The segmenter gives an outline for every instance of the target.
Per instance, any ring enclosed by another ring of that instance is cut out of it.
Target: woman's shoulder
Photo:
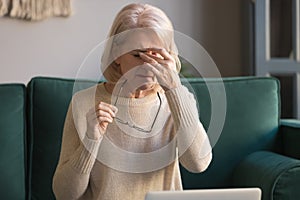
[[[99,95],[99,91],[102,91],[104,88],[104,83],[98,83],[91,86],[89,87],[76,92],[74,94],[72,98],[72,101],[81,102],[93,101],[94,102],[96,97]],[[101,92],[102,94],[100,95],[105,95]]]

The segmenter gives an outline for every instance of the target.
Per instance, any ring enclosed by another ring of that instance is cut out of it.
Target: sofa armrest
[[[270,152],[266,151],[258,151],[247,156],[237,167],[234,172],[233,177],[233,187],[258,187],[262,189],[262,200],[275,200],[297,199],[300,195],[300,160],[295,159]]]
[[[282,137],[283,145],[283,149],[282,153],[287,156],[295,158],[300,159],[300,145],[299,147],[300,139],[300,120],[287,119],[285,120],[281,120],[280,127],[280,133]]]

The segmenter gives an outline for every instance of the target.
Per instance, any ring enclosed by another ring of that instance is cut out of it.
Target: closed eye
[[[147,52],[144,50],[135,50],[133,51],[132,51],[131,55],[135,56],[133,57],[138,57],[139,58],[140,56],[139,52]]]
[[[140,55],[138,54],[131,54],[135,57],[140,57]]]

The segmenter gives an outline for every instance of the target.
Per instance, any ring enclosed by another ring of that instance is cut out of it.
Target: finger
[[[158,53],[166,60],[173,60],[173,58],[170,53],[163,48],[158,48],[152,47],[154,48],[147,48],[148,51],[153,51]]]
[[[143,65],[146,67],[150,68],[148,69],[150,70],[156,75],[154,76],[161,77],[166,77],[167,73],[171,77],[176,74],[177,77],[178,75],[176,71],[177,70],[169,69],[171,70],[166,69],[166,67],[158,63],[154,64],[146,63],[146,61]]]
[[[90,122],[95,122],[95,124],[97,123],[101,124],[111,122],[113,121],[113,119],[107,112],[108,116],[104,115],[97,114],[94,110],[95,109],[90,109],[86,116],[87,116],[87,120]]]
[[[97,116],[99,123],[112,123],[113,121],[114,120],[108,117],[103,116],[99,116],[98,118]]]
[[[98,110],[97,113],[97,118],[101,116],[106,117],[112,119],[113,119],[113,115],[112,117],[111,114],[107,112],[102,110]]]
[[[153,59],[157,62],[162,64],[166,64],[166,60],[165,60],[162,58],[160,58],[155,55],[148,53],[141,53],[144,55],[149,57]]]
[[[111,116],[115,117],[115,115],[118,109],[116,109],[118,108],[110,104],[108,104],[104,102],[100,102],[97,107],[96,111],[102,110],[107,112],[110,113]]]
[[[153,64],[148,63],[144,63],[145,66],[149,67],[149,69],[153,72],[155,76],[160,77],[162,75],[161,71],[162,73],[162,69],[159,68],[163,68],[158,64],[157,63],[157,67],[152,65]]]
[[[117,107],[114,106],[105,102],[102,101],[98,104],[100,104],[111,109],[113,112],[117,112],[118,108],[117,110]]]
[[[140,51],[140,52],[150,55],[155,56],[157,58],[163,59],[164,61],[164,57],[160,54],[157,52],[150,50],[146,50],[144,51]]]
[[[155,64],[159,62],[157,60],[153,58],[148,55],[144,54],[146,53],[139,52],[141,58],[146,62],[150,63],[151,64]]]
[[[157,80],[161,87],[166,91],[170,90],[170,89],[178,87],[179,84],[180,86],[180,80],[178,75],[176,71],[172,71],[164,69],[160,66],[162,68],[156,67],[148,63],[143,64],[148,67],[157,78]]]
[[[172,60],[166,60],[160,59],[156,57],[149,54],[140,53],[141,58],[145,61],[149,63],[158,68],[165,67],[169,68],[173,70],[176,70],[176,64],[172,62],[174,61]]]

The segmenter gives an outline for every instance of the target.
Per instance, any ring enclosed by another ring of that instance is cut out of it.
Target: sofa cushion
[[[211,79],[202,80],[200,79],[193,79],[189,80],[192,87],[196,94],[199,104],[201,121],[206,129],[209,125],[211,118],[211,97],[208,91],[208,85],[215,96],[218,96],[223,87],[225,87],[226,95],[226,99],[218,98],[216,103],[226,101],[227,108],[226,113],[225,124],[219,139],[213,149],[213,161],[205,172],[198,174],[192,174],[182,168],[183,185],[186,189],[201,188],[230,187],[231,178],[234,168],[244,157],[253,152],[264,149],[270,149],[274,150],[276,145],[276,134],[278,130],[279,122],[279,83],[277,79],[265,77],[266,78],[252,77],[239,77],[237,78]]]
[[[276,200],[299,199],[295,197],[300,197],[300,160],[295,159],[285,156],[280,155],[272,152],[264,151],[258,151],[247,156],[236,168],[233,175],[233,183],[235,187],[260,187],[262,190],[262,199],[267,200]]]
[[[282,153],[287,156],[294,157],[292,158],[300,159],[300,150],[299,146],[300,138],[300,120],[292,119],[284,119],[286,120],[281,120],[281,125],[280,129],[281,131],[280,133],[282,137],[283,145],[283,151]]]
[[[25,181],[26,173],[25,152],[25,105],[25,86],[22,84],[1,84],[0,87],[0,161],[1,159],[0,166],[0,199],[21,200],[26,198],[26,189]]]
[[[31,199],[55,199],[52,190],[52,179],[55,171],[59,156],[61,144],[61,140],[65,117],[72,95],[74,83],[74,80],[72,80],[57,78],[37,77],[32,79],[28,85],[28,101],[29,107],[28,111],[29,113],[28,122],[29,126],[28,128],[30,136],[30,143],[31,145],[29,149],[30,153],[31,166],[30,167],[30,193]],[[77,90],[89,87],[93,84],[89,82],[84,81],[80,81],[75,85],[81,87]]]

